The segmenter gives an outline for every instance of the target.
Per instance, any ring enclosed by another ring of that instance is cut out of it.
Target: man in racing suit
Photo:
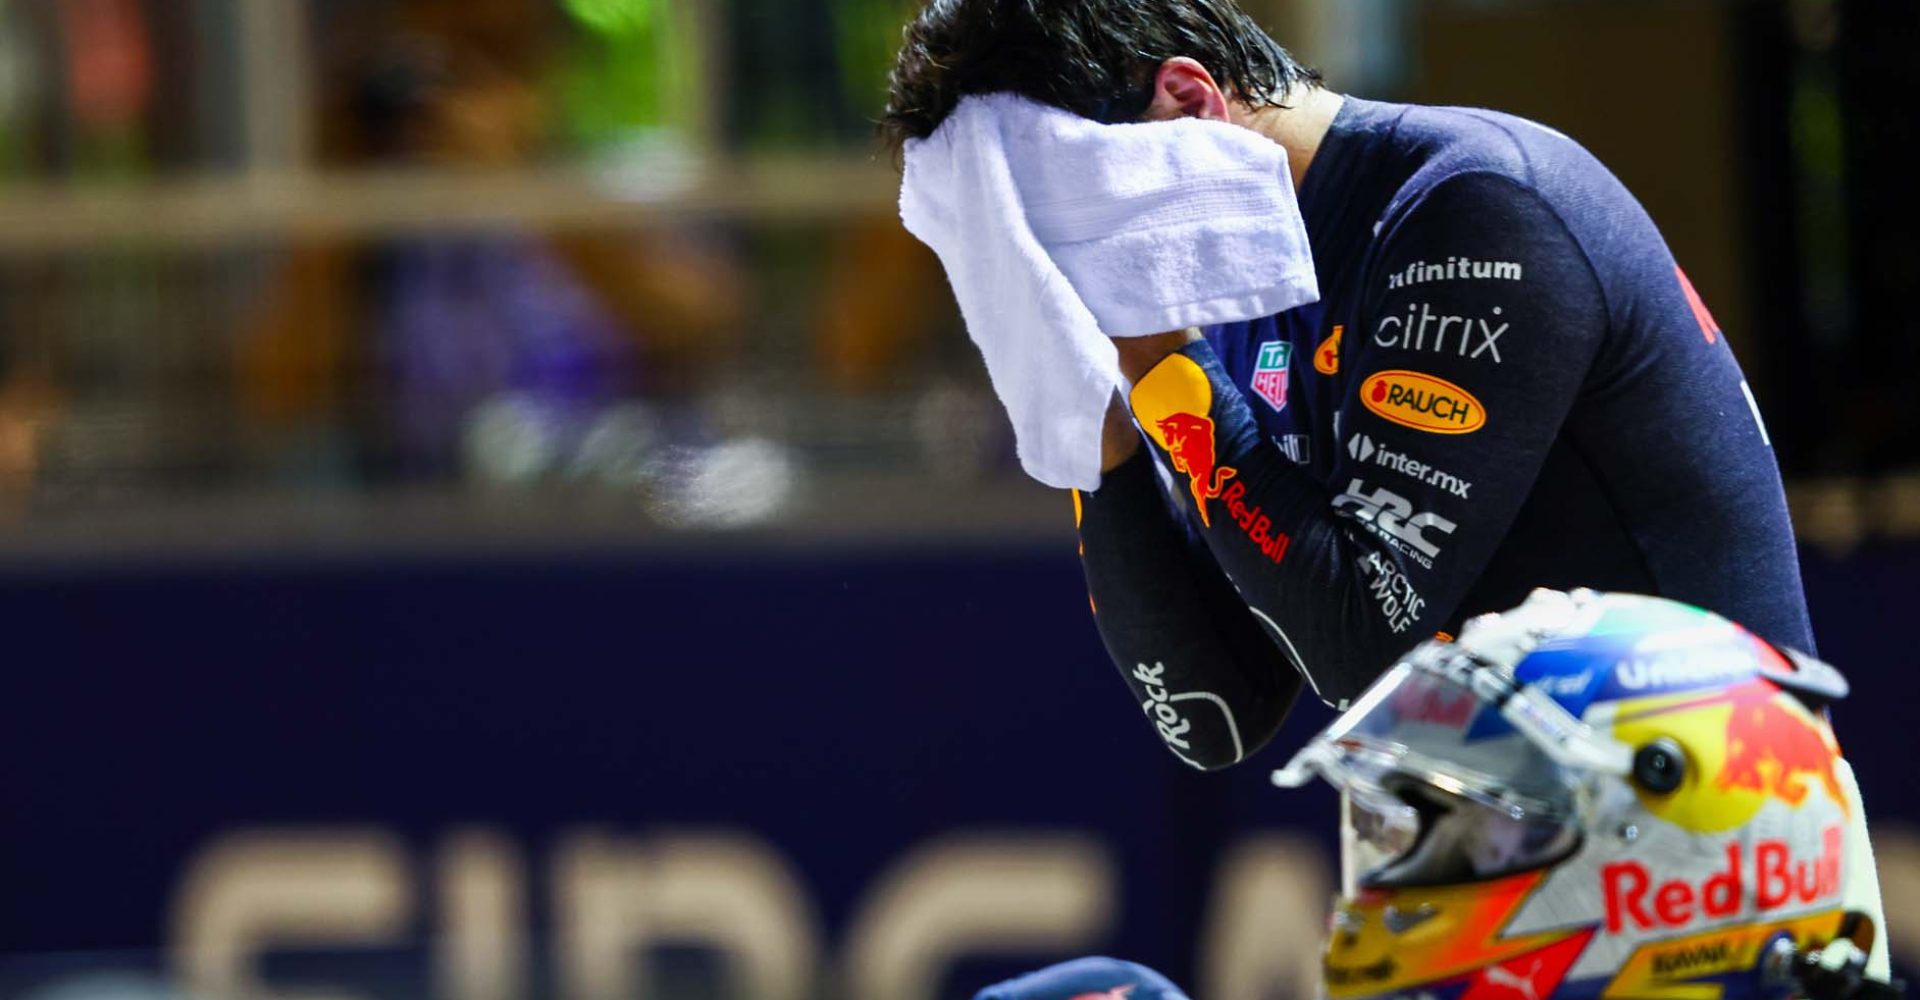
[[[1640,204],[1604,166],[1566,135],[1505,114],[1368,101],[1331,93],[1227,0],[931,0],[910,27],[895,73],[887,127],[896,141],[929,136],[963,95],[1008,90],[1105,122],[1199,116],[1249,127],[1288,149],[1323,300],[1257,321],[1116,341],[1132,393],[1112,410],[1101,487],[1074,497],[1092,605],[1105,644],[1166,745],[1192,766],[1211,770],[1243,760],[1274,734],[1305,680],[1328,703],[1345,704],[1411,646],[1476,614],[1513,605],[1534,587],[1588,587],[1663,595],[1718,611],[1786,647],[1813,649],[1782,485],[1760,411],[1722,332]]]

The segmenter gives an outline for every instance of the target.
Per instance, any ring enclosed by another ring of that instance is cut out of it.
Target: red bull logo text
[[[1783,696],[1770,684],[1756,683],[1737,686],[1731,692],[1733,707],[1726,729],[1726,758],[1715,784],[1720,791],[1742,789],[1778,798],[1796,809],[1807,797],[1809,781],[1817,781],[1844,813],[1850,806],[1833,769],[1837,750],[1817,723],[1781,703]]]
[[[1437,684],[1406,683],[1395,690],[1390,703],[1400,721],[1410,723],[1422,723],[1464,730],[1472,720],[1481,703],[1470,691],[1442,687]]]
[[[1794,857],[1788,841],[1767,838],[1754,842],[1750,859],[1741,842],[1727,844],[1725,867],[1696,882],[1684,877],[1654,883],[1650,868],[1638,860],[1605,865],[1601,871],[1608,933],[1679,928],[1692,922],[1738,916],[1749,903],[1755,912],[1764,913],[1797,904],[1811,904],[1840,895],[1843,834],[1838,824],[1823,828],[1821,852],[1813,858]]]
[[[1260,505],[1250,505],[1245,502],[1246,485],[1236,482],[1227,488],[1222,499],[1228,513],[1246,536],[1274,564],[1282,562],[1290,542],[1290,536],[1276,529]]]
[[[1216,466],[1215,424],[1210,418],[1182,412],[1157,421],[1159,436],[1176,473],[1187,475],[1198,513],[1204,525],[1211,527],[1207,501],[1221,498],[1227,482],[1238,473],[1233,467]]]

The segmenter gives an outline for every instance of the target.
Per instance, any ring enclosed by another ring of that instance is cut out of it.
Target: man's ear
[[[1144,121],[1160,121],[1189,117],[1220,121],[1230,121],[1227,96],[1203,65],[1190,57],[1173,57],[1163,62],[1156,72],[1153,97],[1143,117]]]

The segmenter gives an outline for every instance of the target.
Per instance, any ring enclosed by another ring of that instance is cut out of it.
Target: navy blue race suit
[[[1642,207],[1608,170],[1565,135],[1495,112],[1387,104],[1347,98],[1299,191],[1324,300],[1271,318],[1216,327],[1144,376],[1131,395],[1133,414],[1152,444],[1076,500],[1088,582],[1103,640],[1161,736],[1188,763],[1209,769],[1237,762],[1272,737],[1305,680],[1335,706],[1356,696],[1404,651],[1472,615],[1515,606],[1532,587],[1585,587],[1662,595],[1715,610],[1777,643],[1813,651],[1782,483],[1759,410],[1725,339]]]

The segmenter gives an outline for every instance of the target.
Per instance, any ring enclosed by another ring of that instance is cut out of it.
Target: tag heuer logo
[[[1290,342],[1278,341],[1262,345],[1251,381],[1251,387],[1257,396],[1265,401],[1277,411],[1285,408],[1287,402],[1290,378],[1289,373],[1293,346]]]

